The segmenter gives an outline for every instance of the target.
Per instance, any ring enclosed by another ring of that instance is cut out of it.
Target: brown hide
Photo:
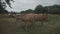
[[[20,19],[18,20],[25,21],[34,21],[32,20],[37,21],[46,21],[48,19],[48,15],[46,14],[34,14],[30,13],[32,14],[21,14],[17,16],[17,20]]]
[[[34,19],[34,14],[22,14],[18,15],[16,19],[19,20],[24,21],[22,22],[32,21],[33,17]]]
[[[48,15],[46,14],[37,14],[34,16],[34,20],[37,21],[46,21],[48,19]]]

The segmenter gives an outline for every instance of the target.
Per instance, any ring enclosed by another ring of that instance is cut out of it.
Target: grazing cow
[[[17,16],[16,21],[20,20],[24,22],[25,23],[25,27],[27,31],[27,27],[31,24],[32,24],[32,21],[34,23],[36,21],[41,21],[41,25],[43,25],[43,21],[47,21],[48,17],[48,15],[46,14],[35,14],[32,13],[28,14],[21,14]]]

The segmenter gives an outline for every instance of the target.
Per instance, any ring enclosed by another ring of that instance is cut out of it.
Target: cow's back
[[[48,15],[46,14],[36,14],[34,17],[35,21],[44,21],[48,19]]]
[[[35,14],[31,13],[29,14],[21,14],[18,16],[16,17],[19,19],[25,22],[30,21],[34,21],[32,20],[37,21],[44,21],[48,19],[48,15],[46,14]]]

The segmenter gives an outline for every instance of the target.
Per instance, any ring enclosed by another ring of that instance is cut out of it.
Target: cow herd
[[[16,24],[19,19],[20,21],[24,22],[25,26],[26,31],[27,30],[29,25],[33,25],[33,23],[35,23],[37,21],[41,21],[41,25],[43,25],[43,22],[48,21],[48,14],[35,14],[31,13],[27,14],[21,14],[16,16]]]

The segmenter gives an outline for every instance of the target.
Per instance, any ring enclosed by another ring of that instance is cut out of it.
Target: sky
[[[11,2],[12,10],[11,7],[10,9],[8,5],[6,8],[10,13],[12,11],[17,12],[24,11],[28,9],[33,9],[34,10],[36,6],[40,4],[40,5],[47,6],[56,4],[60,5],[60,0],[13,0],[16,2],[12,3],[14,2]]]

